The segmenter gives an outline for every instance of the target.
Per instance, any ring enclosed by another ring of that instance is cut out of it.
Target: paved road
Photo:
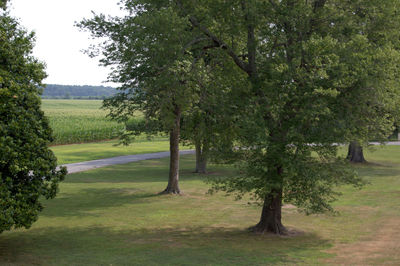
[[[76,163],[69,164],[65,164],[69,173],[73,173],[85,171],[92,169],[113,165],[120,164],[124,164],[132,162],[152,159],[156,159],[163,158],[171,156],[170,155],[169,151],[165,152],[153,153],[122,156],[116,157],[96,160]],[[196,152],[193,150],[186,150],[180,151],[180,155],[193,154]],[[386,142],[385,145],[400,145],[400,141],[393,141],[391,142]],[[372,142],[369,144],[376,145],[381,145],[377,142]]]
[[[83,162],[68,164],[62,165],[67,167],[68,173],[73,173],[85,171],[92,169],[113,165],[120,164],[124,164],[132,162],[152,159],[156,159],[168,157],[170,156],[169,150],[168,152],[163,152],[143,154],[132,155],[115,157],[111,158],[102,159]],[[180,155],[194,154],[194,150],[183,150],[185,151],[180,151]]]
[[[385,142],[386,145],[391,145],[400,146],[400,141],[388,141],[390,142]],[[381,145],[381,143],[377,142],[370,142],[370,144],[375,145]]]

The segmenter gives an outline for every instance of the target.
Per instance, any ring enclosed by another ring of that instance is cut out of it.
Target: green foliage
[[[94,37],[107,38],[102,44],[102,56],[101,63],[105,65],[118,65],[115,71],[109,75],[109,80],[121,84],[119,91],[116,95],[104,101],[104,107],[110,109],[110,117],[116,120],[126,122],[130,119],[135,111],[141,111],[147,120],[161,122],[160,128],[166,132],[170,131],[174,123],[176,112],[182,113],[190,106],[194,88],[190,76],[193,57],[189,54],[184,52],[184,46],[188,41],[187,21],[179,17],[172,8],[159,8],[158,3],[151,3],[147,6],[142,8],[141,1],[126,1],[124,8],[130,12],[135,12],[136,16],[128,16],[121,18],[107,18],[103,15],[96,16],[90,20],[84,20],[78,26],[91,32]],[[88,51],[94,57],[95,51]],[[178,30],[170,31],[171,26]]]
[[[277,197],[282,190],[282,198],[301,207],[308,213],[332,210],[331,203],[336,197],[335,187],[343,183],[359,186],[363,183],[337,153],[336,143],[356,140],[363,144],[370,139],[386,139],[393,130],[394,123],[399,117],[399,91],[400,71],[398,0],[374,1],[370,0],[346,1],[338,0],[252,1],[188,1],[126,0],[122,4],[133,16],[108,19],[102,15],[83,21],[80,26],[87,29],[96,37],[108,39],[101,45],[104,65],[119,65],[110,76],[110,81],[122,83],[121,92],[106,102],[112,117],[126,121],[135,110],[142,110],[146,118],[166,122],[163,126],[168,130],[175,105],[181,107],[184,125],[188,125],[188,131],[184,138],[189,139],[194,135],[193,124],[201,124],[205,138],[212,140],[217,159],[236,161],[243,175],[237,178],[215,181],[214,189],[230,192],[251,193],[257,201]],[[214,103],[219,103],[224,107],[215,109]],[[209,114],[207,110],[218,110],[216,114]],[[201,103],[202,96],[210,103]],[[205,98],[202,93],[213,92]]]
[[[7,5],[7,0],[0,0],[0,8],[1,8],[5,10]]]
[[[234,139],[235,115],[238,106],[235,102],[235,94],[238,89],[248,85],[244,77],[227,58],[211,51],[201,55],[194,67],[194,73],[193,77],[197,85],[197,89],[195,92],[195,99],[192,103],[190,109],[183,114],[182,123],[182,132],[181,137],[183,141],[195,145],[199,145],[204,148],[205,152],[217,155],[216,150],[220,146],[216,143],[223,141],[222,137],[224,136],[231,140]]]
[[[332,210],[330,203],[336,198],[335,186],[342,183],[352,184],[358,187],[363,183],[337,154],[337,148],[333,143],[347,142],[356,139],[364,143],[372,138],[385,140],[391,133],[399,111],[399,73],[400,54],[398,48],[399,33],[396,26],[400,20],[398,15],[399,5],[397,1],[354,1],[350,4],[346,1],[232,1],[228,4],[222,1],[175,1],[176,6],[189,21],[200,36],[213,42],[217,51],[228,56],[247,77],[250,87],[236,87],[236,97],[241,96],[236,102],[235,138],[225,148],[223,156],[236,161],[243,174],[241,177],[214,181],[214,189],[238,194],[251,193],[255,199],[262,201],[277,190],[283,190],[283,200],[303,208],[308,213]]]
[[[52,140],[52,133],[47,119],[40,109],[40,91],[41,81],[45,78],[44,65],[31,56],[34,33],[28,33],[19,26],[18,22],[6,13],[0,11],[0,126],[0,232],[20,227],[29,228],[33,222],[37,220],[38,214],[43,208],[42,203],[38,200],[42,196],[49,198],[54,198],[57,191],[58,183],[63,180],[67,169],[56,170],[57,162],[53,153],[48,149],[48,145]]]

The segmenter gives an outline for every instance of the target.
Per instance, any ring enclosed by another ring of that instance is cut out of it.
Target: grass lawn
[[[107,158],[119,156],[138,154],[160,152],[169,150],[169,140],[158,140],[156,139],[152,141],[141,141],[135,142],[128,146],[119,145],[115,146],[118,142],[117,140],[107,141],[94,143],[76,144],[53,146],[50,148],[55,154],[58,159],[58,164],[65,164]],[[180,149],[193,149],[189,146],[181,146]]]
[[[45,208],[38,221],[29,230],[21,229],[0,234],[0,265],[7,265],[211,265],[239,265],[344,264],[353,265],[400,264],[399,240],[400,234],[400,146],[381,149],[372,154],[366,153],[366,159],[374,163],[357,167],[370,184],[360,191],[349,187],[342,187],[343,195],[335,205],[340,215],[330,214],[307,216],[288,205],[283,211],[283,222],[290,229],[300,231],[298,235],[290,237],[279,237],[271,235],[256,235],[249,233],[245,229],[259,221],[260,207],[248,205],[246,200],[236,202],[222,194],[206,195],[208,187],[203,181],[205,177],[193,174],[194,156],[182,157],[181,170],[181,189],[186,193],[182,196],[156,195],[166,187],[168,159],[151,160],[115,166],[69,175],[60,187],[61,192],[56,199],[45,201]],[[210,166],[211,175],[230,175],[234,172],[230,167]]]

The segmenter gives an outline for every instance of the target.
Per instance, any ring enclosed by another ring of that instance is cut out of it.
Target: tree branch
[[[323,8],[327,1],[328,0],[316,0],[314,3],[314,7],[313,12],[316,13],[319,9]]]
[[[194,45],[203,41],[212,40],[208,37],[199,37],[191,41],[187,44],[186,44],[182,50],[183,50],[184,53],[188,48],[189,48]]]
[[[220,39],[215,35],[207,28],[200,24],[198,20],[193,16],[189,14],[189,20],[192,25],[193,26],[197,28],[213,41],[213,42],[218,45],[216,46],[225,50],[226,50],[227,54],[234,60],[235,64],[248,74],[250,74],[249,67],[245,62],[240,59],[240,58],[226,43]],[[183,10],[183,6],[181,2],[182,1],[177,0],[176,2],[179,7]]]
[[[328,0],[315,0],[315,1],[313,5],[313,10],[314,16],[320,10],[324,7],[327,1]],[[310,28],[308,34],[307,32],[307,36],[310,36],[312,33],[315,27],[317,27],[318,23],[318,20],[314,17],[313,16],[310,20]]]
[[[200,24],[195,17],[191,16],[190,16],[189,20],[192,24],[194,26],[201,30],[201,31],[213,41],[221,48],[227,51],[227,53],[241,69],[247,73],[249,73],[249,69],[247,64],[241,60],[231,48],[224,42],[212,33],[205,27]]]
[[[247,37],[247,41],[248,63],[248,72],[249,76],[254,78],[256,75],[257,70],[256,69],[256,42],[255,33],[254,18],[251,12],[246,4],[246,1],[243,0],[241,3],[243,11],[245,14],[245,20],[247,24],[247,30],[248,32]]]
[[[274,0],[269,0],[270,3],[275,10],[278,8],[278,4],[273,1]]]

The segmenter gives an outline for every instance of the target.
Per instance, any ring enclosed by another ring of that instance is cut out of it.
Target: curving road
[[[112,165],[123,164],[138,161],[153,159],[158,159],[168,157],[170,156],[170,152],[169,151],[165,152],[151,153],[145,154],[129,155],[103,159],[88,161],[76,163],[66,164],[62,166],[67,167],[68,173],[73,173],[80,172]],[[193,150],[184,150],[180,151],[180,155],[193,154],[196,152]]]
[[[62,165],[67,167],[68,173],[73,173],[85,171],[92,169],[99,168],[107,166],[120,164],[124,164],[132,162],[153,159],[158,159],[168,157],[170,156],[170,152],[169,151],[163,152],[142,154],[122,156],[110,158],[95,160],[76,163]],[[184,150],[180,151],[180,155],[193,154],[196,152],[193,150]],[[385,145],[400,145],[400,141],[393,141],[391,142],[386,142]],[[371,142],[370,145],[381,145],[381,143],[375,142]]]

